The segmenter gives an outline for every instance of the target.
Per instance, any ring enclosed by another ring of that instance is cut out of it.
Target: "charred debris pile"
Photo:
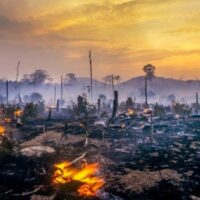
[[[189,105],[173,102],[171,106],[167,106],[156,104],[137,104],[129,97],[126,102],[118,102],[118,92],[114,90],[114,99],[112,104],[103,102],[99,98],[96,104],[90,105],[83,96],[79,96],[73,107],[61,108],[58,101],[57,108],[46,107],[41,103],[30,103],[23,105],[9,104],[1,105],[0,143],[0,199],[37,199],[41,200],[48,199],[87,199],[123,200],[142,199],[199,199],[200,195],[200,168],[199,164],[200,152],[200,119],[198,102],[193,105]]]

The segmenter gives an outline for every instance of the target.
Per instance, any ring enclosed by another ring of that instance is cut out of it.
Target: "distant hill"
[[[167,100],[168,96],[174,94],[178,101],[186,102],[190,103],[195,101],[195,96],[196,92],[200,92],[200,83],[195,80],[188,81],[182,80],[177,80],[168,78],[160,77],[154,77],[153,79],[148,81],[149,102],[155,102],[170,103]],[[128,97],[135,98],[137,102],[144,102],[144,76],[139,76],[123,82],[119,84],[115,83],[115,87],[119,92],[119,96],[120,100],[124,100]],[[63,91],[64,98],[69,102],[77,100],[77,96],[84,93],[90,100],[90,94],[87,86],[91,85],[90,84],[90,79],[86,77],[77,77],[76,80],[69,84],[67,83],[64,84]],[[55,84],[45,84],[37,86],[25,84],[21,84],[21,95],[22,99],[25,95],[29,95],[33,92],[37,92],[41,93],[48,104],[52,104],[54,100],[54,96]],[[99,95],[102,94],[106,95],[108,100],[113,98],[112,86],[101,81],[93,80],[93,100],[96,101]],[[9,90],[10,92],[9,97],[11,101],[16,94],[15,87],[15,83],[13,80],[9,85]],[[5,81],[0,81],[0,95],[5,98],[6,93],[5,86]],[[56,92],[56,98],[60,98],[60,84],[56,84],[57,91]]]
[[[169,78],[159,77],[155,77],[148,81],[148,90],[152,99],[150,96],[150,101],[159,101],[166,102],[167,97],[170,95],[174,94],[179,101],[192,102],[195,100],[195,96],[196,92],[200,92],[200,84],[198,81],[194,80],[178,80]],[[121,98],[121,99],[125,99],[129,96],[134,98],[134,97],[139,101],[143,101],[144,99],[144,76],[139,76],[120,83],[120,85],[115,84],[115,89],[119,90],[119,94]],[[106,84],[100,81],[93,80],[94,84],[94,93],[96,94],[96,98],[99,94],[105,94],[109,97],[107,98],[112,98],[112,86],[108,84]],[[90,85],[90,79],[88,78],[77,78],[75,86],[76,85],[78,89],[84,85]]]
[[[180,100],[186,98],[184,99],[188,101],[192,101],[195,97],[196,92],[200,92],[200,84],[198,81],[194,80],[189,80],[187,81],[183,80],[179,80],[168,78],[159,77],[155,77],[148,81],[149,88],[148,89],[154,93],[157,97],[156,99],[164,98],[169,95],[173,94]],[[145,77],[141,76],[140,77],[136,77],[122,83],[121,84],[121,90],[123,91],[123,95],[131,95],[140,96],[140,94],[144,88],[144,78]]]

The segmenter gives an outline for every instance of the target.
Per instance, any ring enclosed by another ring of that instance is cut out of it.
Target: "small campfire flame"
[[[5,132],[6,131],[4,126],[0,126],[0,136],[4,136]]]
[[[135,114],[135,113],[134,109],[128,109],[127,114],[127,115],[132,116],[136,115]]]
[[[12,119],[7,117],[7,118],[4,119],[5,123],[7,123],[8,124],[12,122]]]
[[[64,184],[69,183],[73,181],[78,181],[82,183],[82,184],[77,190],[80,196],[88,196],[86,197],[96,196],[98,191],[103,187],[104,183],[104,182],[103,178],[96,176],[97,172],[99,171],[99,167],[98,163],[90,164],[85,163],[81,168],[81,169],[74,168],[70,162],[63,162],[59,164],[56,164],[55,166],[56,170],[54,174],[53,182],[56,184]]]
[[[19,109],[14,112],[14,116],[18,117],[22,116],[23,112],[21,109]]]
[[[144,109],[143,112],[143,114],[149,115],[152,114],[152,110],[150,109]]]

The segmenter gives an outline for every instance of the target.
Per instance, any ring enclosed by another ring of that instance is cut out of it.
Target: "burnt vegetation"
[[[200,168],[199,164],[200,150],[200,109],[198,93],[199,85],[194,80],[189,83],[172,80],[178,89],[188,84],[188,88],[195,86],[193,96],[184,96],[174,90],[166,90],[166,80],[155,76],[155,66],[148,64],[143,69],[146,74],[138,79],[139,83],[131,88],[127,82],[121,83],[120,75],[107,75],[102,83],[93,79],[77,78],[75,74],[69,73],[61,77],[61,83],[53,83],[53,80],[45,70],[37,70],[33,73],[24,75],[20,81],[1,80],[0,85],[1,90],[0,99],[1,104],[0,110],[0,199],[40,200],[45,199],[60,200],[64,199],[131,200],[145,200],[175,199],[186,200],[200,199]],[[92,76],[92,63],[90,54],[90,64]]]

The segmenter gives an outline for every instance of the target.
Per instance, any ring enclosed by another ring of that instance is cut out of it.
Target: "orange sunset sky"
[[[48,71],[55,81],[59,80],[60,75],[73,72],[79,76],[89,76],[89,69],[88,52],[91,48],[93,53],[94,73],[94,77],[100,80],[105,76],[112,73],[121,75],[123,80],[143,74],[142,67],[146,64],[150,63],[156,66],[157,75],[161,76],[177,78],[192,79],[200,78],[200,0],[135,0],[131,1],[123,0],[20,0],[0,0],[0,65],[1,73],[0,78],[5,77],[10,79],[14,79],[16,75],[16,68],[18,60],[21,60],[20,73],[21,78],[24,73],[30,73],[36,69],[44,69]]]

